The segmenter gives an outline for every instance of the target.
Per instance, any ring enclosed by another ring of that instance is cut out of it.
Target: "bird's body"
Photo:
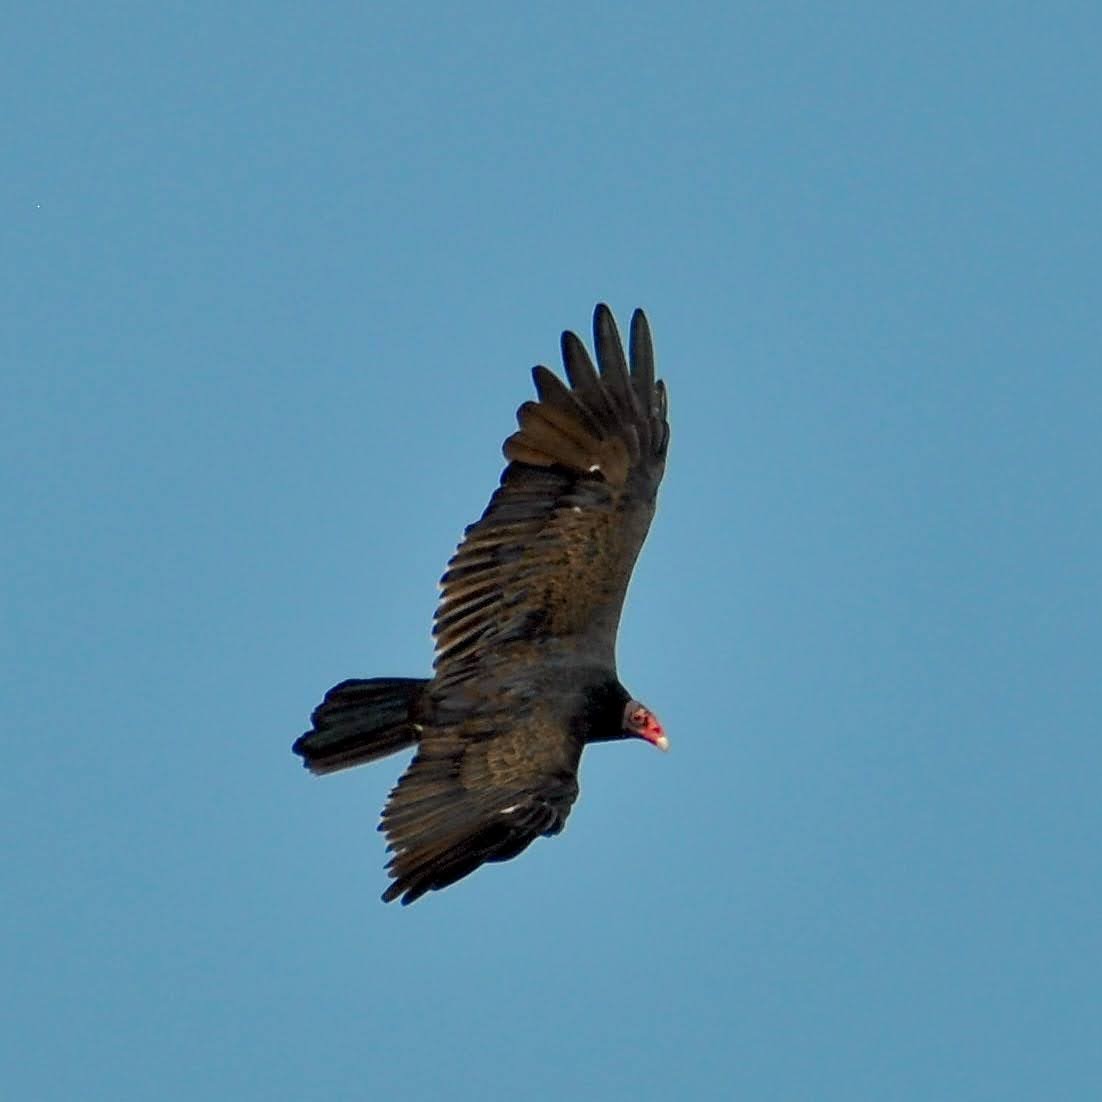
[[[366,762],[416,743],[418,753],[391,794],[380,823],[393,854],[385,900],[413,901],[426,891],[453,883],[483,863],[513,858],[538,836],[559,833],[578,793],[577,770],[585,744],[635,736],[666,749],[666,738],[656,719],[621,686],[615,670],[615,640],[628,581],[651,520],[668,444],[665,388],[655,380],[649,329],[640,310],[631,319],[630,368],[609,310],[599,305],[593,318],[598,372],[576,335],[564,332],[562,348],[570,388],[544,367],[533,369],[539,401],[524,403],[518,412],[519,430],[503,445],[509,464],[481,519],[469,527],[441,582],[442,594],[434,622],[436,653],[433,678],[351,680],[333,687],[311,717],[313,726],[293,747],[312,771],[323,773]]]

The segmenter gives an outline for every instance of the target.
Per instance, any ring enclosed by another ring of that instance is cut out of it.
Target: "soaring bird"
[[[538,401],[525,401],[517,411],[518,429],[503,444],[507,467],[480,520],[468,527],[441,580],[442,595],[434,617],[435,654],[432,677],[351,679],[334,686],[311,715],[312,728],[295,741],[293,750],[316,775],[337,771],[416,745],[416,755],[390,794],[380,822],[392,854],[384,900],[408,902],[454,883],[484,864],[514,858],[537,838],[559,833],[579,792],[577,776],[582,750],[590,743],[636,738],[668,750],[668,740],[657,717],[619,682],[615,659],[616,635],[630,575],[651,523],[669,444],[666,389],[656,378],[650,329],[641,309],[632,314],[627,358],[612,314],[604,304],[596,306],[593,322],[596,368],[580,338],[567,330],[560,343],[568,386],[544,365],[532,369]]]

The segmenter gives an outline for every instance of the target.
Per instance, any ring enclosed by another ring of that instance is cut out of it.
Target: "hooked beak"
[[[652,716],[648,721],[643,732],[643,737],[661,751],[668,752],[670,744],[668,738],[665,734],[661,724],[655,719]]]

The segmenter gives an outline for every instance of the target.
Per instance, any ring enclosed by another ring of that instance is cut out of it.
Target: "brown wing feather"
[[[469,527],[442,580],[442,598],[435,617],[437,682],[468,678],[487,664],[518,657],[526,645],[570,637],[576,654],[612,666],[616,631],[631,570],[648,530],[664,466],[668,437],[664,388],[654,381],[653,355],[646,319],[638,310],[632,319],[629,365],[608,307],[598,306],[593,322],[599,372],[580,341],[573,333],[563,334],[563,357],[571,389],[544,367],[533,370],[539,401],[523,403],[518,412],[519,430],[506,440],[503,451],[510,461],[482,518]]]
[[[427,731],[419,752],[391,794],[380,825],[394,854],[387,866],[394,881],[382,898],[410,903],[426,891],[447,886],[486,862],[513,858],[538,837],[560,832],[578,792],[576,772],[583,744],[561,731],[539,705],[524,712],[476,717],[454,727]]]

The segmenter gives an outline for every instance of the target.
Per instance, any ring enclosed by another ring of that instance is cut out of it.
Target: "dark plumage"
[[[666,750],[667,741],[658,720],[626,691],[615,674],[615,641],[627,584],[653,515],[669,440],[666,389],[655,377],[650,332],[642,311],[633,313],[627,359],[611,313],[600,304],[593,315],[596,368],[578,337],[563,333],[562,352],[569,387],[544,366],[533,369],[538,401],[526,401],[517,412],[519,428],[503,445],[508,464],[482,518],[468,528],[441,581],[442,595],[434,620],[436,652],[433,678],[350,680],[333,687],[312,715],[312,727],[292,747],[314,773],[324,773],[360,764],[417,743],[417,754],[388,799],[380,827],[389,839],[391,884],[382,898],[410,903],[427,891],[450,885],[486,862],[514,858],[538,836],[559,833],[578,793],[577,768],[586,743],[639,736]]]

